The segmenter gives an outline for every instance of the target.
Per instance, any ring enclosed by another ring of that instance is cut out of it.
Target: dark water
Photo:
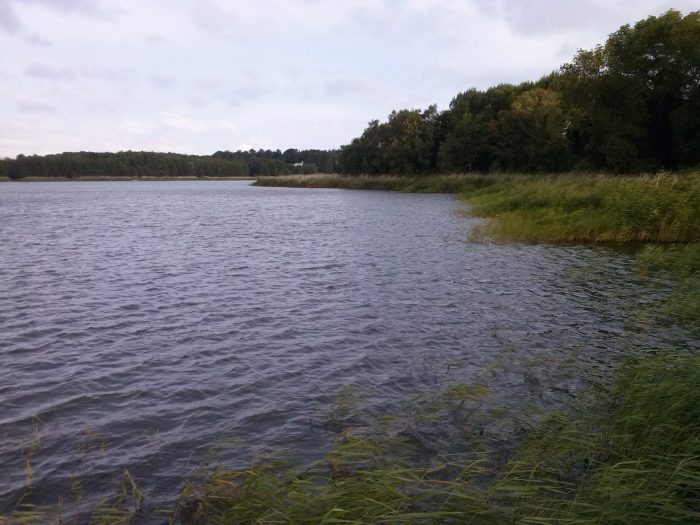
[[[634,276],[632,256],[601,247],[500,246],[464,242],[474,222],[455,213],[459,206],[451,196],[329,190],[254,188],[243,182],[82,182],[78,183],[3,183],[0,189],[0,509],[7,512],[22,494],[28,454],[33,468],[33,502],[52,502],[80,491],[86,503],[106,494],[125,466],[142,486],[151,510],[170,506],[187,476],[218,446],[218,459],[230,467],[243,467],[253,455],[284,449],[301,461],[317,458],[334,436],[329,424],[339,392],[358,391],[363,398],[362,418],[398,412],[417,395],[438,391],[454,383],[487,382],[492,388],[491,402],[515,408],[533,400],[545,407],[568,403],[586,378],[600,376],[624,354],[673,346],[698,347],[698,340],[679,328],[651,329],[645,313],[665,284]],[[436,433],[425,445],[440,450],[445,438]]]

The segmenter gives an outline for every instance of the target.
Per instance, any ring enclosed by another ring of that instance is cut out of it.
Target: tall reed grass
[[[640,270],[645,273],[654,273],[665,275],[674,283],[671,295],[659,305],[657,310],[658,316],[665,320],[686,325],[694,325],[700,327],[700,243],[689,243],[666,246],[660,245],[648,245],[644,247],[637,257]]]
[[[493,182],[490,177],[479,175],[441,175],[412,177],[388,175],[366,176],[348,176],[333,174],[319,174],[317,175],[304,175],[261,177],[257,179],[254,185],[272,187],[329,188],[344,189],[397,191],[419,193],[457,193],[480,188]]]
[[[477,232],[480,236],[503,241],[543,242],[650,242],[663,243],[700,241],[700,173],[690,174],[625,177],[602,176],[563,176],[499,178],[495,183],[460,196],[469,206],[470,214],[489,219]]]
[[[514,523],[562,524],[697,523],[700,518],[700,357],[665,356],[638,360],[623,368],[610,391],[591,393],[572,415],[554,414],[527,438],[517,453],[500,468],[478,453],[467,458],[445,457],[428,466],[417,466],[409,459],[395,453],[406,445],[384,437],[360,438],[349,431],[341,436],[327,458],[305,470],[295,470],[264,462],[242,471],[220,470],[187,488],[173,520],[188,524],[269,523],[472,523],[505,524]]]

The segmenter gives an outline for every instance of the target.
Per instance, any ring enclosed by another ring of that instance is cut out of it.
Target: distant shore
[[[65,177],[27,177],[19,179],[11,179],[6,177],[0,178],[0,182],[74,182],[97,181],[199,181],[203,180],[212,181],[254,181],[257,177],[133,177],[111,176],[93,176],[91,177],[75,177],[71,178]]]

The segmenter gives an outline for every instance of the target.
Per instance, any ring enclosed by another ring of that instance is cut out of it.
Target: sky
[[[577,49],[594,47],[622,25],[674,8],[686,13],[699,7],[695,0],[310,0],[0,0],[0,158],[68,151],[105,151],[138,150],[202,154],[238,149],[335,148],[361,134],[370,119],[384,119],[393,109],[424,108],[433,103],[446,110],[455,95],[472,87],[483,89],[502,82],[534,81],[572,59]]]

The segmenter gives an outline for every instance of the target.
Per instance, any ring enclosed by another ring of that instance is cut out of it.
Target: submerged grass
[[[552,523],[597,523],[616,524],[639,523],[697,523],[700,518],[700,357],[665,356],[637,361],[622,369],[611,391],[589,396],[585,406],[579,406],[574,415],[555,414],[530,435],[517,453],[496,472],[486,457],[478,455],[463,460],[449,456],[428,466],[417,467],[410,459],[395,453],[406,446],[384,437],[360,438],[351,432],[343,434],[327,458],[305,470],[290,470],[274,463],[262,463],[244,471],[218,471],[187,488],[174,521],[187,524],[262,523]]]
[[[528,523],[696,523],[700,518],[700,359],[693,357],[682,358],[671,356],[638,361],[622,371],[609,397],[603,399],[597,415],[589,409],[583,418],[576,421],[555,418],[533,436],[510,463],[496,487],[510,502],[509,518]]]
[[[648,245],[644,247],[637,257],[639,268],[643,273],[654,272],[667,276],[674,282],[674,291],[659,307],[659,313],[662,318],[669,319],[683,324],[700,326],[700,243],[691,243],[666,246],[660,245]]]

